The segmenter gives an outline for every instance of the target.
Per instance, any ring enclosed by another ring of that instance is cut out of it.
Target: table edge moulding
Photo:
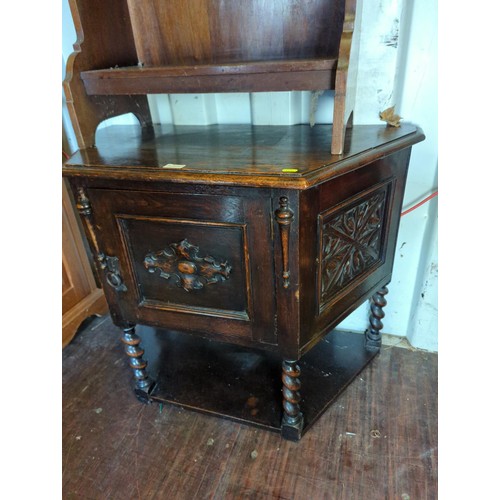
[[[351,125],[359,33],[355,1],[314,0],[300,5],[286,0],[264,3],[251,0],[240,7],[220,1],[195,0],[192,9],[182,8],[182,2],[114,0],[97,5],[89,0],[69,0],[78,36],[63,85],[80,149],[63,166],[94,257],[113,322],[123,330],[121,339],[133,373],[135,394],[142,403],[165,402],[278,432],[286,439],[297,441],[380,350],[382,323],[393,263],[411,147],[425,138],[418,126]],[[258,126],[248,125],[176,126],[152,124],[146,94],[176,92],[240,92],[334,89],[336,107],[331,125]],[[336,331],[334,327],[368,299],[371,307],[366,334]],[[140,120],[137,126],[110,126],[95,132],[101,120],[132,111]],[[305,21],[295,30],[297,16]],[[262,40],[254,36],[257,24]]]

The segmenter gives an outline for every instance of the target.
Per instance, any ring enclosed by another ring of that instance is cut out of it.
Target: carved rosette
[[[199,248],[185,239],[179,243],[171,243],[168,248],[155,252],[151,252],[147,254],[144,260],[144,266],[151,273],[158,272],[159,276],[166,280],[170,280],[188,292],[201,289],[208,285],[219,283],[228,279],[232,268],[227,262],[218,262],[212,256],[198,257]]]
[[[338,212],[326,220],[322,227],[321,278],[321,298],[323,303],[333,295],[373,265],[382,259],[382,247],[383,225],[387,191],[384,189],[367,198],[363,199],[360,203]]]

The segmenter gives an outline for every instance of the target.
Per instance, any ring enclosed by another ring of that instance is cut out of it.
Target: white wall
[[[437,1],[433,0],[406,1],[407,11],[403,12],[407,39],[406,49],[401,62],[404,67],[399,84],[401,88],[400,95],[400,104],[401,114],[421,126],[426,135],[426,140],[413,149],[405,198],[409,204],[438,187],[438,140],[437,59],[438,30]],[[407,331],[408,340],[414,345],[430,350],[437,350],[438,345],[437,326],[437,273],[438,269],[437,250],[438,199],[436,198],[405,217],[401,221],[400,242],[406,241],[398,267],[398,274],[414,284],[413,297],[410,296],[410,285],[404,287],[408,300],[406,309],[409,313]]]
[[[416,145],[413,149],[404,203],[405,208],[421,199],[437,188],[437,2],[433,0],[380,0],[364,2],[362,12],[359,71],[354,119],[355,124],[379,123],[378,113],[391,105],[396,105],[396,110],[405,120],[419,125],[427,136],[426,141]],[[392,282],[389,288],[388,303],[383,332],[406,337],[414,346],[437,351],[437,198],[402,218],[400,229]],[[200,94],[148,96],[154,121],[180,124],[251,123],[264,125],[310,123],[312,96],[311,92],[281,92],[271,93]],[[76,37],[66,0],[63,0],[63,61],[70,55]],[[314,122],[319,123],[331,123],[333,106],[333,92],[324,92],[318,96]],[[367,326],[368,302],[348,317],[339,327],[363,332]],[[130,115],[109,120],[103,126],[115,123],[135,123],[135,117]],[[68,117],[63,115],[71,146],[77,147]]]

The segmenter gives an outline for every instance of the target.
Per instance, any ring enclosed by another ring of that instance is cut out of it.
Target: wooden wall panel
[[[285,0],[251,0],[232,2],[224,0],[153,0],[149,2],[138,0],[128,0],[135,42],[140,62],[147,66],[217,63],[240,61],[325,57],[337,57],[343,16],[343,3],[329,0],[311,0],[304,2]]]

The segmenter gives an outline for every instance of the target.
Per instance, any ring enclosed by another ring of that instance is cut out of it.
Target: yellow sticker
[[[298,169],[292,168],[286,168],[282,169],[282,172],[287,173],[294,173],[298,172]]]

